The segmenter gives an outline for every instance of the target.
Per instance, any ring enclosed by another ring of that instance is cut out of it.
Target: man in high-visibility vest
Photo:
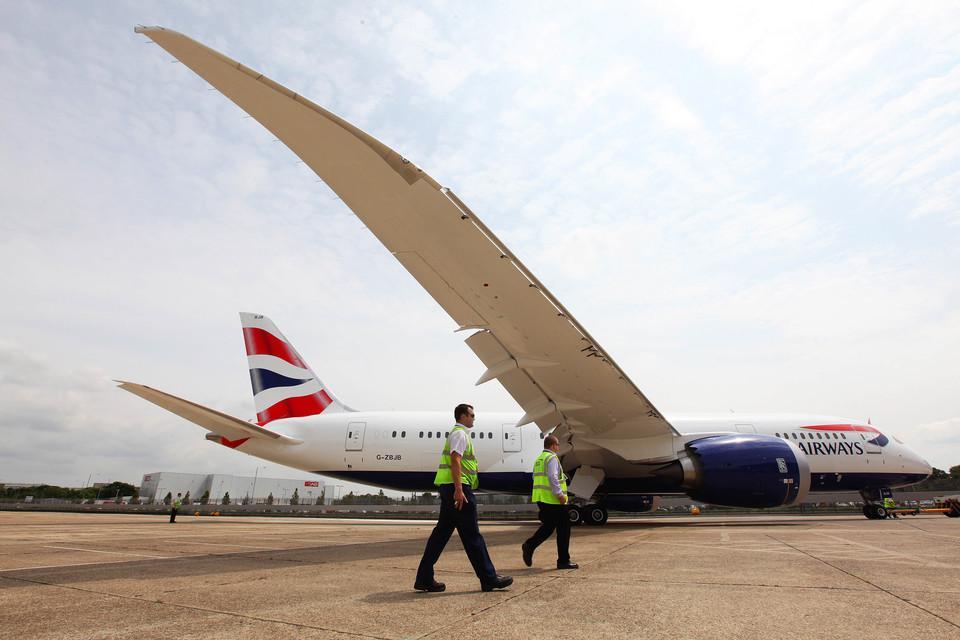
[[[479,530],[476,500],[473,491],[478,488],[478,465],[469,430],[474,426],[475,414],[472,405],[460,404],[454,410],[456,423],[448,435],[441,456],[439,467],[434,481],[441,499],[441,506],[438,521],[427,542],[417,573],[414,586],[416,590],[431,592],[443,592],[446,584],[434,580],[434,567],[452,533],[456,529],[484,592],[505,588],[512,584],[514,578],[497,574]]]
[[[898,518],[898,517],[894,510],[896,509],[896,503],[892,497],[888,497],[883,499],[883,505],[886,511],[888,518]]]
[[[534,464],[532,501],[538,505],[541,525],[531,538],[522,543],[523,560],[527,567],[532,566],[534,550],[557,530],[558,569],[577,569],[578,565],[570,560],[569,550],[570,530],[570,523],[567,504],[568,500],[566,479],[558,457],[559,441],[554,435],[547,435],[544,439],[544,449]]]
[[[182,505],[182,494],[178,493],[176,498],[171,501],[170,523],[175,523],[177,513],[179,509]]]

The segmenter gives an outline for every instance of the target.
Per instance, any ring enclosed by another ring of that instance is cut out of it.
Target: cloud
[[[789,410],[866,417],[903,435],[926,456],[924,426],[956,414],[953,353],[960,347],[957,235],[960,166],[956,100],[960,33],[954,4],[818,5],[630,6],[398,5],[296,5],[297,19],[250,5],[223,14],[215,5],[105,5],[94,10],[38,4],[0,7],[0,128],[0,250],[11,267],[0,285],[5,306],[0,432],[10,443],[3,472],[26,478],[43,469],[63,470],[61,482],[76,483],[95,472],[124,473],[127,480],[180,463],[185,471],[251,468],[249,458],[205,443],[196,428],[113,388],[109,377],[128,377],[245,417],[253,412],[235,312],[269,313],[344,401],[368,409],[438,409],[467,397],[487,411],[517,409],[496,384],[472,387],[483,368],[453,332],[453,323],[339,201],[268,132],[129,27],[146,19],[184,31],[341,114],[414,161],[461,196],[577,316],[662,410]]]

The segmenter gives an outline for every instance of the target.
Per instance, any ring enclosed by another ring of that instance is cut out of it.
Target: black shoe
[[[513,584],[513,578],[509,576],[498,575],[490,582],[481,584],[481,588],[483,592],[489,592],[495,589],[503,589]]]
[[[568,569],[570,570],[579,568],[579,566],[576,562],[569,561],[565,562],[557,562],[557,569]]]
[[[421,583],[415,582],[414,587],[415,590],[427,592],[441,592],[445,591],[445,584],[435,580],[431,583]]]
[[[534,549],[528,546],[528,545],[525,541],[522,545],[522,556],[524,564],[528,567],[531,567],[533,558]]]

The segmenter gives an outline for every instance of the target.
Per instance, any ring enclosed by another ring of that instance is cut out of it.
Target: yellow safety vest
[[[461,458],[461,480],[463,484],[467,484],[475,491],[478,487],[478,464],[474,452],[473,443],[466,428],[457,424],[452,429],[449,435],[462,430],[467,437],[467,446]],[[433,483],[437,486],[454,483],[451,466],[450,438],[448,436],[441,454],[440,464]]]
[[[561,490],[566,494],[567,490],[566,478],[559,460],[556,454],[548,450],[544,450],[536,460],[534,464],[533,477],[532,503],[540,502],[550,504],[561,504],[559,497],[554,494],[550,482],[547,471],[547,463],[552,458],[557,458],[559,474],[559,482]]]
[[[889,509],[893,509],[897,506],[896,505],[895,501],[891,498],[886,498],[882,501],[884,502],[884,507],[889,510]]]
[[[181,499],[177,498],[173,500],[173,509],[177,509],[181,508],[182,504],[182,503]]]

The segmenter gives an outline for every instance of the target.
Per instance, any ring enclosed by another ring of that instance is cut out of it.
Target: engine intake
[[[717,505],[762,508],[791,505],[802,501],[808,493],[811,481],[809,465],[805,455],[796,445],[776,437],[757,434],[731,434],[705,437],[686,443],[685,454],[680,460],[684,472],[683,485],[689,496],[699,501]]]

